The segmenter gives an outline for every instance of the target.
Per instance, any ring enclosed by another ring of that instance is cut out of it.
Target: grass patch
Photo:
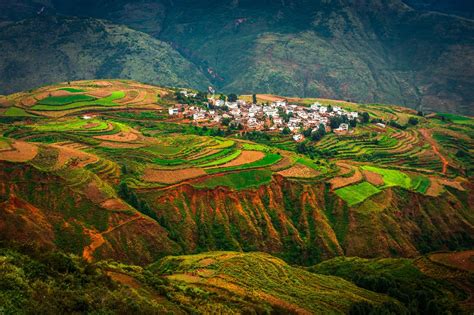
[[[431,182],[430,181],[427,177],[421,176],[417,176],[411,179],[411,189],[419,193],[425,194],[427,191],[429,187]]]
[[[349,207],[359,203],[376,194],[380,192],[381,190],[371,184],[367,182],[362,182],[362,183],[341,188],[336,190],[335,193],[341,198],[348,203]]]
[[[3,115],[5,116],[12,117],[35,117],[35,116],[25,111],[24,109],[16,107],[9,107],[5,112]]]
[[[272,177],[272,172],[268,170],[249,170],[236,173],[233,173],[220,176],[212,177],[200,183],[194,185],[194,187],[201,188],[213,189],[219,186],[229,187],[230,188],[239,190],[258,187],[262,185],[270,182]]]
[[[236,150],[236,151],[229,155],[217,160],[205,164],[199,165],[202,167],[208,167],[215,166],[219,165],[224,164],[233,160],[237,158],[243,152],[240,150]]]
[[[442,113],[437,115],[448,119],[454,123],[456,124],[469,125],[474,125],[474,119],[473,119],[469,117],[453,114],[446,113]]]
[[[32,107],[33,110],[56,111],[66,110],[79,108],[83,107],[94,106],[102,106],[106,107],[119,105],[113,102],[125,96],[125,92],[121,91],[114,91],[110,96],[100,99],[96,99],[86,95],[73,95],[61,97],[50,97],[42,100]]]
[[[56,106],[65,105],[78,102],[84,102],[96,100],[94,97],[82,94],[77,94],[79,95],[56,96],[51,96],[41,100],[36,103],[42,105],[47,105]]]
[[[270,153],[265,155],[265,157],[257,161],[250,163],[242,165],[230,167],[213,169],[206,170],[206,172],[211,174],[220,172],[238,170],[242,170],[252,168],[257,168],[264,167],[272,165],[276,163],[282,158],[281,156],[277,154]]]
[[[383,169],[371,166],[362,166],[362,169],[366,170],[382,175],[385,184],[384,187],[389,187],[398,186],[402,187],[406,189],[411,189],[412,185],[410,177],[404,173],[397,170]]]
[[[257,144],[243,143],[242,147],[244,150],[255,151],[270,152],[270,148],[269,148],[266,146],[259,144]]]
[[[66,91],[72,93],[78,93],[85,92],[85,90],[73,88],[62,88],[58,90]]]

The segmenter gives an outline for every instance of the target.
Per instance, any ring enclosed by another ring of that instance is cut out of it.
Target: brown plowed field
[[[242,152],[238,157],[231,161],[227,163],[218,166],[212,167],[210,168],[220,168],[236,166],[242,165],[254,162],[259,160],[263,158],[265,155],[263,152],[259,151],[242,151]]]
[[[363,178],[362,174],[359,170],[358,168],[354,168],[355,171],[353,175],[349,177],[336,177],[330,180],[329,181],[331,185],[332,189],[336,189],[360,182]]]
[[[363,170],[362,172],[366,180],[367,181],[372,184],[376,186],[379,186],[384,184],[383,177],[379,174],[367,170]]]
[[[146,168],[143,178],[146,181],[151,182],[155,182],[169,184],[177,183],[185,180],[202,176],[207,174],[203,169],[197,168],[192,168],[176,170],[161,170],[150,168]]]
[[[38,152],[38,148],[36,145],[26,142],[21,141],[17,141],[11,144],[13,149],[9,150],[1,151],[0,154],[0,160],[3,160],[13,162],[26,162],[32,160],[36,156]]]
[[[317,171],[311,168],[301,164],[297,164],[295,165],[282,171],[278,172],[278,174],[286,177],[307,178],[317,177],[318,173]]]

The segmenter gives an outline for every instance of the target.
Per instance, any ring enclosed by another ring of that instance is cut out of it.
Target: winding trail
[[[419,129],[420,132],[432,147],[432,148],[434,152],[440,159],[443,165],[442,172],[444,174],[446,174],[449,163],[447,159],[441,154],[437,146],[437,145],[436,141],[432,138],[430,133],[425,129]]]
[[[92,262],[94,258],[94,252],[101,246],[105,243],[104,235],[109,233],[125,225],[137,220],[141,218],[141,216],[137,214],[137,215],[115,226],[109,228],[105,231],[101,233],[98,233],[92,230],[88,229],[87,228],[87,232],[91,238],[91,242],[88,246],[84,247],[82,256],[87,262]]]

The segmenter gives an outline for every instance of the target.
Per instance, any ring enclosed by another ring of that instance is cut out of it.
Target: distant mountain
[[[36,17],[9,24],[0,29],[0,47],[2,54],[0,61],[0,79],[1,93],[7,93],[39,86],[50,83],[81,79],[102,78],[139,78],[144,82],[158,83],[169,86],[192,86],[202,88],[207,87],[207,79],[197,68],[168,45],[144,33],[98,19],[40,15]]]
[[[406,3],[417,9],[422,10],[426,10],[435,11],[462,16],[468,18],[474,18],[474,2],[470,0],[405,0],[405,4]]]
[[[474,21],[469,19],[472,6],[468,1],[402,0],[381,1],[377,0],[316,0],[256,1],[242,0],[212,1],[169,0],[113,1],[72,0],[68,1],[50,1],[47,12],[105,19],[146,33],[168,43],[199,70],[202,83],[190,86],[201,87],[211,82],[219,91],[243,93],[257,92],[283,94],[289,96],[336,98],[372,103],[394,103],[424,110],[447,111],[474,115],[474,93],[471,87],[474,82]],[[144,75],[138,70],[130,77],[143,81]],[[147,76],[147,82],[164,84]],[[186,75],[180,80],[187,81]]]

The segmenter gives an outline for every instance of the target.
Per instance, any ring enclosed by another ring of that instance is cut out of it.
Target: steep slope
[[[169,86],[184,86],[207,87],[207,80],[196,68],[168,45],[145,34],[104,21],[87,18],[83,19],[71,17],[41,15],[37,17],[10,24],[0,29],[0,48],[2,52],[0,66],[2,93],[6,93],[39,86],[48,83],[67,81],[78,79],[111,78],[134,79]]]
[[[73,256],[60,253],[38,253],[24,250],[25,254],[21,254],[17,251],[0,248],[2,294],[0,298],[2,309],[8,313],[99,313],[126,314],[133,313],[156,314],[206,314],[210,313],[255,314],[281,313],[288,314],[345,314],[355,305],[363,303],[378,310],[404,311],[404,307],[396,300],[358,287],[341,278],[324,275],[317,275],[289,265],[267,254],[257,253],[248,254],[229,252],[216,252],[190,256],[175,256],[167,257],[146,268],[107,261],[94,264],[88,263]]]
[[[420,196],[414,193],[395,188],[387,190],[373,198],[350,208],[335,196],[324,184],[304,184],[276,177],[268,186],[240,191],[233,191],[223,187],[211,190],[200,190],[185,185],[159,193],[145,191],[140,195],[150,202],[161,223],[170,231],[171,237],[181,245],[186,252],[220,249],[269,252],[292,262],[305,265],[339,255],[370,257],[391,256],[413,257],[421,253],[442,249],[451,249],[472,244],[474,232],[474,218],[468,209],[473,209],[472,198],[467,197],[466,192],[450,191],[437,198]]]
[[[419,257],[415,259],[363,259],[355,257],[340,257],[329,260],[307,269],[318,274],[334,275],[341,277],[369,290],[385,294],[397,299],[407,306],[411,313],[440,313],[444,310],[453,313],[468,313],[473,310],[472,295],[474,288],[474,276],[472,268],[464,269],[460,266],[452,263],[446,264],[436,260],[436,256],[451,257],[465,257],[464,266],[473,256],[473,250],[453,253],[440,253]]]
[[[0,174],[1,181],[0,186],[0,238],[5,244],[20,246],[27,245],[37,249],[51,249],[60,250],[80,255],[89,261],[108,258],[143,265],[167,254],[179,253],[179,248],[168,238],[167,233],[157,222],[141,214],[113,195],[107,185],[98,178],[86,173],[76,174],[77,178],[73,183],[66,181],[64,176],[69,176],[75,171],[70,170],[68,175],[59,176],[41,171],[31,166],[2,163]],[[86,182],[86,186],[80,189],[79,179]],[[25,183],[24,178],[29,179]]]

